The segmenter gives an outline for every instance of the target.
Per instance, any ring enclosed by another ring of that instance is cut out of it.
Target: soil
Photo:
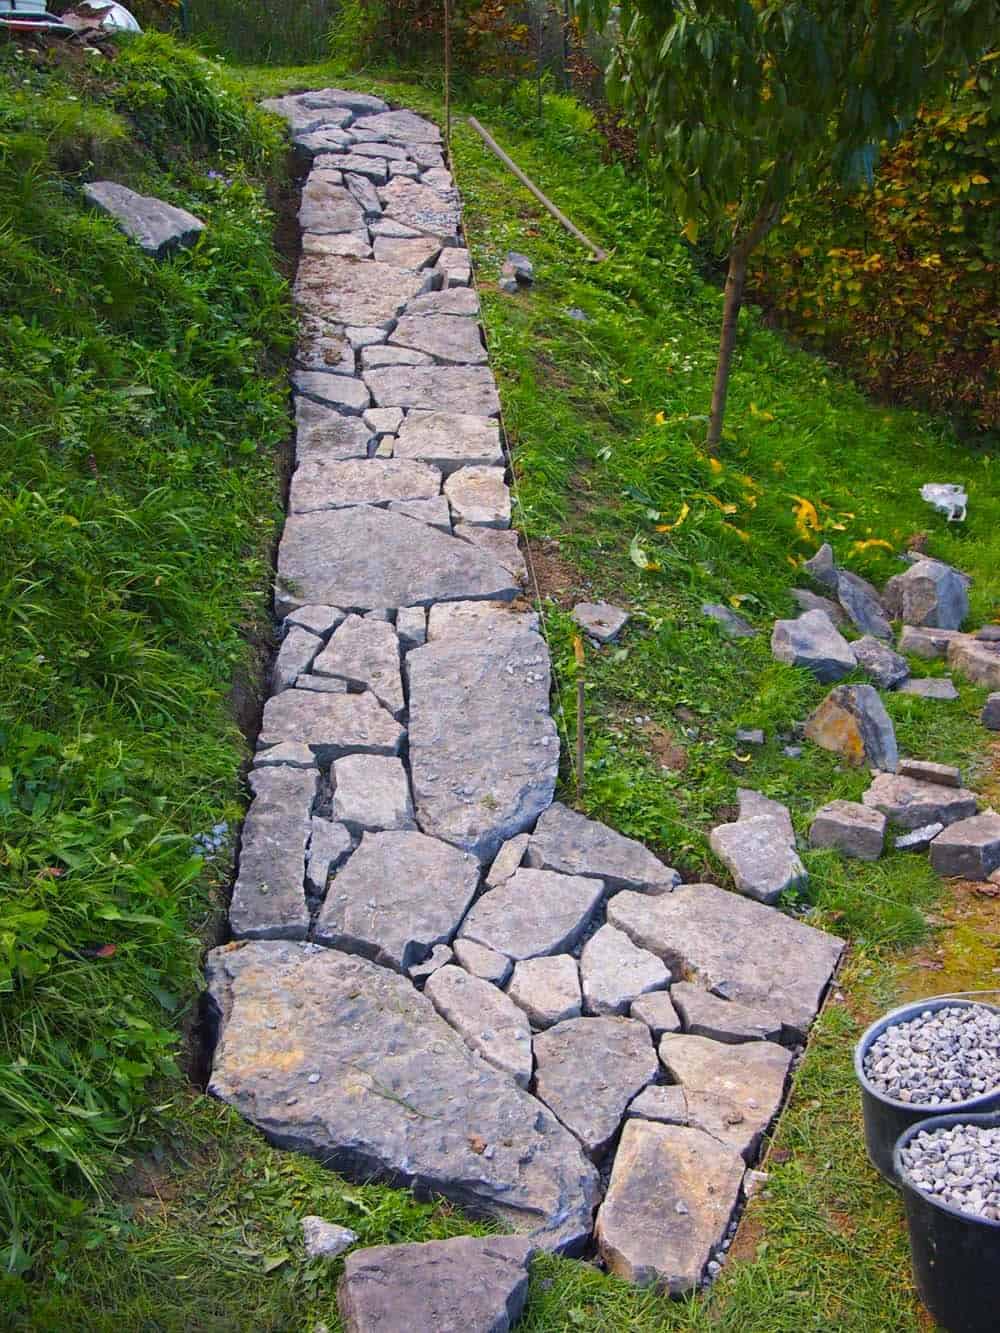
[[[578,589],[579,576],[572,563],[561,554],[559,543],[551,538],[540,539],[528,538],[522,534],[522,539],[530,566],[538,585],[538,592],[542,598],[548,598],[564,609],[569,610],[579,600]]]

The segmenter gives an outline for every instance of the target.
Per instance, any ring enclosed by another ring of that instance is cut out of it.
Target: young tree
[[[604,28],[612,17],[614,51],[608,71],[609,95],[633,116],[643,153],[660,172],[668,195],[692,242],[702,226],[717,238],[727,236],[728,262],[722,327],[707,439],[714,451],[720,437],[748,258],[780,219],[783,203],[791,192],[818,188],[829,170],[846,183],[870,181],[881,143],[897,140],[921,104],[936,98],[981,55],[1000,29],[999,0],[620,0],[572,0],[577,16]]]

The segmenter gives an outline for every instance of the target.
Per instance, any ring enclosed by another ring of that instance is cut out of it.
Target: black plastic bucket
[[[1000,1110],[1000,1088],[982,1096],[962,1102],[933,1106],[912,1104],[891,1098],[875,1087],[868,1079],[864,1070],[864,1058],[870,1046],[886,1028],[916,1017],[925,1010],[978,1005],[999,1012],[997,1006],[971,1000],[938,996],[910,1003],[889,1012],[867,1029],[857,1044],[854,1055],[855,1072],[861,1091],[866,1146],[871,1162],[890,1184],[896,1185],[893,1157],[894,1147],[901,1134],[915,1123],[933,1116],[983,1113]],[[1000,1328],[1000,1314],[994,1329]]]
[[[893,1166],[907,1214],[913,1274],[920,1298],[934,1319],[949,1333],[995,1333],[1000,1323],[1000,1222],[971,1216],[916,1189],[907,1179],[901,1163],[901,1151],[918,1132],[951,1127],[958,1124],[994,1128],[1000,1126],[1000,1112],[936,1115],[913,1124],[900,1138],[894,1151]]]

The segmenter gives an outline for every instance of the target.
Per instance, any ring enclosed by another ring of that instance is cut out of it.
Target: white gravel
[[[1000,1012],[979,1004],[923,1010],[917,1017],[889,1026],[871,1045],[864,1059],[864,1074],[879,1091],[897,1100],[921,1106],[941,1107],[978,1098],[1000,1088]]]
[[[908,1180],[920,1191],[938,1201],[945,1202],[971,1216],[1000,1222],[1000,1129],[960,1124],[951,1127],[917,1133],[900,1155]]]

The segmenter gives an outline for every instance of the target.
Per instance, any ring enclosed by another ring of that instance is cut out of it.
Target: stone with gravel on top
[[[615,640],[628,621],[630,615],[621,608],[604,601],[595,603],[585,602],[578,603],[573,607],[572,618],[588,636],[602,644]]]
[[[451,508],[455,521],[492,528],[509,528],[511,516],[511,499],[502,467],[467,466],[454,471],[445,479],[443,490]]]
[[[453,638],[488,638],[494,633],[508,633],[517,628],[538,633],[540,626],[538,614],[533,611],[516,611],[506,602],[481,600],[439,603],[430,607],[428,614],[428,641],[433,642]]]
[[[452,245],[457,239],[460,212],[454,192],[445,195],[419,182],[403,177],[394,177],[379,192],[384,214],[388,218],[399,221],[423,234],[437,238]]]
[[[402,685],[399,643],[394,627],[382,621],[352,614],[337,628],[328,644],[313,662],[313,674],[341,678],[352,688],[370,690],[384,707],[396,717],[401,717],[405,706]]]
[[[880,640],[870,635],[866,635],[850,644],[859,668],[874,681],[877,686],[884,689],[891,689],[900,685],[909,675],[909,666],[905,659]]]
[[[613,926],[605,924],[584,945],[580,961],[580,971],[585,1009],[588,1014],[601,1016],[626,1014],[633,1000],[642,994],[666,988],[670,982],[670,972],[657,956],[634,945],[627,935]]]
[[[457,962],[473,975],[501,987],[511,974],[513,963],[507,956],[468,940],[459,938],[454,941],[454,955]]]
[[[399,754],[404,733],[399,724],[369,691],[358,694],[329,694],[297,689],[292,689],[273,696],[265,703],[261,728],[256,745],[262,749],[288,741],[308,745],[322,764],[350,753]]]
[[[189,212],[151,196],[142,195],[120,184],[109,181],[96,181],[83,186],[83,195],[93,206],[112,217],[122,231],[139,245],[143,252],[157,259],[162,258],[175,249],[192,245],[205,228],[205,223]]]
[[[898,692],[930,700],[945,701],[954,701],[960,696],[950,677],[938,677],[936,678],[910,678],[898,687]]]
[[[309,316],[304,316],[299,321],[298,338],[295,355],[296,365],[306,371],[353,376],[355,372],[355,361],[354,352],[340,326]]]
[[[803,885],[808,877],[804,866],[788,839],[782,822],[768,815],[761,815],[714,827],[709,838],[711,848],[731,873],[737,890],[761,902],[772,903],[785,891]]]
[[[599,821],[590,819],[560,802],[554,802],[542,813],[529,842],[525,859],[528,866],[557,871],[565,874],[599,877],[611,889],[628,888],[655,893],[669,891],[681,881],[678,872],[659,861],[642,843],[624,836]]]
[[[496,888],[490,890],[477,901],[462,925],[461,936],[518,960],[562,952],[571,948],[586,928],[603,893],[603,882],[546,871],[521,868]]]
[[[771,643],[772,656],[778,661],[807,669],[819,680],[825,682],[836,681],[855,669],[857,665],[853,650],[823,611],[807,611],[794,620],[776,620],[772,634]]]
[[[862,797],[863,804],[883,813],[893,825],[905,829],[917,829],[933,822],[947,826],[975,815],[978,809],[978,801],[973,791],[895,774],[879,773]]]
[[[638,997],[630,1006],[630,1016],[644,1022],[649,1028],[654,1039],[657,1039],[666,1032],[680,1031],[682,1024],[668,991],[655,991]]]
[[[312,815],[309,846],[306,862],[306,884],[309,892],[315,897],[321,897],[325,894],[330,876],[347,858],[353,850],[353,840],[349,831],[341,822]]]
[[[833,849],[846,856],[867,861],[878,860],[883,850],[887,817],[878,810],[866,805],[843,800],[834,800],[817,810],[810,828],[809,839],[811,847]]]
[[[929,559],[921,559],[888,581],[883,596],[885,604],[893,616],[911,625],[956,630],[960,628],[969,611],[967,578],[945,563]]]
[[[356,835],[366,831],[414,829],[415,823],[406,770],[400,758],[372,755],[350,755],[335,761],[331,767],[332,815]]]
[[[676,982],[671,989],[671,998],[682,1020],[684,1033],[727,1044],[741,1044],[751,1041],[782,1041],[783,1029],[781,1019],[761,1008],[719,998],[702,987],[689,982]]]
[[[961,770],[954,766],[923,760],[905,758],[900,760],[897,769],[898,776],[921,781],[937,783],[938,785],[959,788],[963,786]]]
[[[279,648],[271,673],[272,691],[277,693],[294,686],[299,675],[307,671],[314,659],[323,648],[323,640],[303,627],[294,624],[288,631]]]
[[[570,1018],[580,1016],[582,1004],[581,989],[577,962],[572,956],[565,954],[523,960],[516,963],[508,989],[509,998],[525,1013],[534,1029],[544,1029]]]
[[[1000,815],[991,809],[950,825],[931,843],[930,858],[932,867],[940,876],[959,877],[975,881],[985,881],[1000,865]]]
[[[871,685],[842,685],[834,688],[806,722],[804,735],[820,747],[841,755],[848,764],[858,766],[866,764],[875,769],[894,771],[898,760],[898,751],[893,724],[876,690]]]
[[[1000,690],[1000,644],[993,642],[983,642],[968,636],[959,636],[951,641],[948,650],[948,665],[971,682],[991,690]]]
[[[520,1087],[527,1087],[532,1075],[532,1048],[531,1035],[525,1014],[497,987],[473,975],[461,967],[449,964],[437,970],[428,978],[424,991],[438,1012],[487,1062],[509,1074]]]

